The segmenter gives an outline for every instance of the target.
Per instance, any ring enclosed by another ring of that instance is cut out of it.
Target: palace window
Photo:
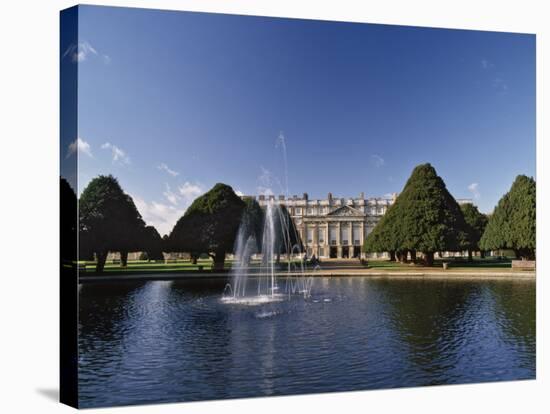
[[[357,225],[354,225],[353,228],[353,232],[352,239],[354,240],[354,244],[361,244],[357,241],[361,239],[361,227]]]
[[[325,235],[324,229],[319,229],[318,232],[318,238],[319,244],[323,244],[324,242],[324,233]]]
[[[329,230],[330,242],[331,245],[336,245],[337,237],[337,229],[333,227],[332,226]]]
[[[313,243],[313,229],[309,229],[308,227],[307,232],[307,243],[309,244]]]
[[[295,214],[297,215],[301,215],[302,213],[301,208],[296,208],[295,210]]]
[[[348,241],[351,237],[350,233],[348,228],[344,227],[341,230],[341,239],[343,240],[342,244],[344,245],[348,245]]]
[[[357,239],[355,240],[354,241],[354,245],[358,246],[358,245],[362,244],[359,242],[361,241]]]

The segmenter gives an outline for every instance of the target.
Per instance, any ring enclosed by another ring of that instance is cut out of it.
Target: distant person
[[[315,255],[316,254],[313,254],[310,262],[312,266],[315,266],[317,263],[317,259]]]

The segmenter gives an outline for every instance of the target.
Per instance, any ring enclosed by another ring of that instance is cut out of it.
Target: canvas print
[[[94,6],[76,6],[61,12],[60,42],[61,126],[60,150],[61,254],[61,401],[76,407],[96,407],[536,379],[535,293],[536,289],[535,34],[529,34]]]

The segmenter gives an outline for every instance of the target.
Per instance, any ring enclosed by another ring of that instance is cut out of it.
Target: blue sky
[[[245,194],[256,194],[269,186],[276,193],[286,192],[284,152],[278,136],[283,132],[287,151],[289,195],[307,192],[313,199],[331,192],[337,196],[381,196],[400,191],[415,165],[430,161],[456,198],[472,198],[482,211],[490,212],[518,174],[535,175],[535,35],[221,15],[85,6],[79,10],[79,45],[62,58],[79,66],[79,141],[67,150],[67,157],[79,153],[79,193],[95,175],[112,173],[132,196],[146,221],[156,226],[162,234],[168,232],[193,198],[220,181]]]

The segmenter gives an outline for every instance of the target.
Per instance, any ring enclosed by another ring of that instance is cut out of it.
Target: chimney
[[[365,196],[364,192],[361,192],[359,196],[360,199],[364,199],[365,197]]]
[[[307,201],[308,199],[308,193],[303,193],[303,199]]]
[[[285,196],[283,195],[279,195],[278,199],[281,201],[284,201],[285,200]]]
[[[331,192],[329,192],[327,197],[330,204],[332,202],[333,196]]]

